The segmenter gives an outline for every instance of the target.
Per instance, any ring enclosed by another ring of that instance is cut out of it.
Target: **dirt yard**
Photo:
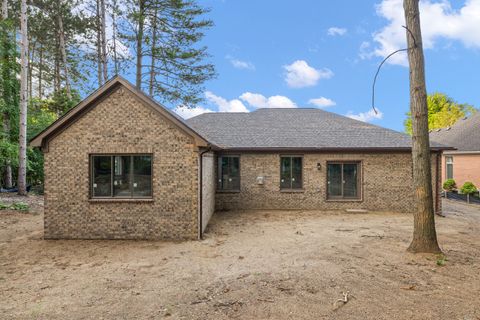
[[[447,259],[437,262],[436,256],[417,256],[406,253],[412,230],[412,219],[409,215],[372,213],[360,214],[314,212],[274,211],[217,213],[210,225],[205,240],[180,243],[131,241],[42,241],[42,199],[30,196],[29,201],[33,207],[29,213],[0,210],[0,319],[228,319],[480,319],[480,208],[449,202],[445,203],[447,218],[437,218],[439,239]],[[348,303],[339,302],[344,293],[348,292]]]

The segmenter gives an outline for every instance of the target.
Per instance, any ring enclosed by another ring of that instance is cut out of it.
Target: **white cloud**
[[[430,0],[422,0],[420,4],[422,35],[424,48],[429,49],[434,48],[436,41],[441,38],[459,41],[464,44],[467,48],[480,48],[480,32],[478,32],[480,24],[480,0],[466,0],[463,6],[457,10],[453,9],[449,0],[434,1]],[[402,25],[405,25],[404,13],[402,0],[383,0],[377,7],[377,14],[389,21],[388,25],[381,30],[374,34],[373,39],[378,44],[371,54],[381,57],[385,57],[389,54],[398,49],[406,47],[406,32]],[[407,57],[405,53],[400,53],[389,59],[389,63],[403,65],[407,65]]]
[[[286,71],[285,80],[289,86],[293,88],[297,88],[308,87],[316,85],[320,79],[329,79],[334,75],[332,71],[328,69],[323,69],[319,70],[309,66],[307,62],[303,60],[298,60],[289,65],[285,65],[284,68]]]
[[[278,95],[267,97],[257,93],[245,92],[237,99],[228,100],[222,97],[216,95],[210,91],[206,91],[205,96],[208,101],[214,105],[209,108],[200,106],[189,108],[182,106],[178,106],[172,110],[185,119],[187,119],[204,113],[217,112],[250,112],[243,102],[245,102],[252,107],[257,108],[297,108],[297,105],[287,97]]]
[[[247,92],[240,96],[240,99],[246,102],[250,105],[256,108],[297,108],[297,105],[287,97],[278,95],[272,96],[268,98],[260,94]]]
[[[360,46],[360,50],[359,55],[361,59],[369,59],[373,57],[376,54],[372,51],[370,42],[364,41]]]
[[[353,119],[365,122],[370,122],[374,120],[382,119],[383,117],[383,113],[379,110],[377,108],[377,114],[373,109],[366,112],[362,112],[357,114],[355,114],[351,112],[347,113],[346,116]]]
[[[342,36],[346,34],[347,33],[347,29],[346,28],[332,27],[328,29],[327,34],[330,36]]]
[[[189,108],[184,106],[178,106],[172,110],[186,120],[192,117],[200,115],[200,114],[214,112],[213,110],[199,106],[193,108]]]
[[[255,65],[252,63],[248,61],[245,61],[237,59],[231,56],[227,55],[225,59],[229,60],[233,67],[239,69],[249,70],[254,71],[255,69]]]
[[[205,93],[205,97],[211,102],[217,106],[219,112],[249,112],[249,111],[241,101],[237,99],[234,99],[229,101],[221,97],[217,96],[211,92],[210,91],[206,91]]]
[[[320,108],[328,107],[337,105],[336,104],[336,102],[328,98],[322,97],[319,98],[311,99],[307,102],[310,104],[312,104]]]

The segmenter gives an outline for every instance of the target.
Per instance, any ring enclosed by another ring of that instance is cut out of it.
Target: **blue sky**
[[[382,69],[377,86],[376,104],[381,113],[373,114],[371,106],[371,91],[372,79],[378,65],[385,55],[398,48],[405,47],[404,40],[402,0],[344,0],[330,1],[308,0],[285,1],[233,0],[204,0],[199,3],[211,8],[210,17],[216,25],[207,32],[204,42],[208,47],[219,76],[206,84],[206,101],[193,110],[178,110],[186,117],[206,111],[252,111],[259,107],[317,107],[397,130],[403,131],[403,122],[409,107],[408,74],[405,56],[399,55]],[[446,93],[459,102],[480,106],[480,0],[458,1],[431,1],[421,2],[422,26],[426,58],[427,92],[441,91]]]

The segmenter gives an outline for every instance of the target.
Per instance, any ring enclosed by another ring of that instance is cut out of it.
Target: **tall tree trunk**
[[[2,0],[2,19],[4,19],[4,20],[8,18],[8,0]]]
[[[113,0],[112,7],[112,27],[113,31],[112,35],[113,41],[113,51],[114,65],[114,69],[115,75],[119,75],[119,66],[117,54],[116,38],[117,30],[117,24],[116,20],[117,10],[117,4],[116,0]]]
[[[404,6],[407,29],[408,53],[410,72],[410,105],[412,117],[412,144],[413,178],[415,193],[416,205],[417,209],[414,215],[414,226],[413,239],[408,249],[411,252],[437,253],[441,252],[437,240],[434,217],[434,211],[431,170],[431,156],[429,140],[427,96],[426,91],[424,61],[423,48],[420,23],[419,0],[404,0]]]
[[[106,36],[106,21],[105,4],[105,0],[100,0],[100,6],[101,36],[101,48],[102,50],[101,59],[103,75],[103,80],[105,83],[108,79],[107,60]]]
[[[142,71],[143,49],[143,45],[142,47],[143,42],[144,30],[145,8],[145,0],[139,0],[138,20],[138,26],[136,44],[136,87],[141,90],[142,80]]]
[[[65,84],[66,94],[68,99],[72,98],[71,97],[71,90],[68,65],[66,48],[65,39],[65,34],[64,30],[62,14],[61,5],[60,1],[57,2],[58,8],[57,18],[58,30],[58,35],[60,48],[60,52],[64,71]]]
[[[58,37],[55,37],[55,41],[56,47],[54,48],[55,52],[54,57],[54,82],[54,92],[59,92],[61,88],[61,84],[60,65],[60,59],[59,46],[60,46]]]
[[[5,188],[12,188],[13,184],[12,172],[11,161],[7,159],[5,166],[4,178]],[[3,112],[3,133],[5,141],[10,141],[10,134],[11,130],[10,121],[10,115],[8,111]],[[2,20],[4,21],[8,19],[8,0],[2,0]],[[6,44],[8,40],[8,31],[3,29],[4,33],[2,36],[2,41],[4,41],[4,48],[6,48]],[[8,64],[9,57],[5,51],[2,58],[4,64]],[[3,73],[3,78],[6,79],[12,75],[8,75],[9,68],[4,68]]]
[[[152,23],[152,35],[151,56],[150,74],[149,85],[149,96],[153,96],[154,83],[155,77],[155,73],[156,53],[155,55],[157,40],[157,12],[158,14],[157,8],[155,8]]]
[[[97,67],[98,87],[102,86],[103,82],[102,71],[102,49],[101,42],[102,44],[101,28],[100,7],[100,0],[96,0],[96,15],[97,39],[96,43],[97,47]]]
[[[32,87],[33,79],[33,70],[34,66],[33,62],[35,54],[35,44],[32,45],[31,39],[29,39],[29,46],[30,44],[29,52],[28,73],[28,99],[31,99],[33,96],[33,85]]]
[[[59,92],[61,88],[61,81],[60,68],[60,64],[58,50],[54,50],[56,51],[55,55],[54,68],[54,92]]]
[[[27,129],[27,95],[28,91],[27,84],[28,60],[28,32],[27,9],[26,0],[21,0],[21,17],[20,15],[21,23],[21,66],[20,79],[21,83],[20,88],[20,105],[19,128],[19,158],[18,181],[18,195],[27,195],[26,184],[26,166],[27,158],[26,160],[27,143],[26,139]]]
[[[43,97],[42,78],[43,74],[43,45],[40,41],[39,55],[38,74],[38,95],[41,100]]]

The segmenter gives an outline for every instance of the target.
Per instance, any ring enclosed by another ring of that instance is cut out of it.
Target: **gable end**
[[[41,147],[43,152],[48,152],[48,142],[94,108],[113,92],[120,89],[128,90],[131,94],[143,104],[152,108],[162,116],[177,127],[182,131],[193,138],[197,147],[206,147],[210,145],[208,141],[191,128],[182,120],[165,108],[139,90],[135,88],[126,80],[117,76],[107,82],[99,89],[93,93],[73,108],[36,136],[30,140],[30,145],[34,147]]]

